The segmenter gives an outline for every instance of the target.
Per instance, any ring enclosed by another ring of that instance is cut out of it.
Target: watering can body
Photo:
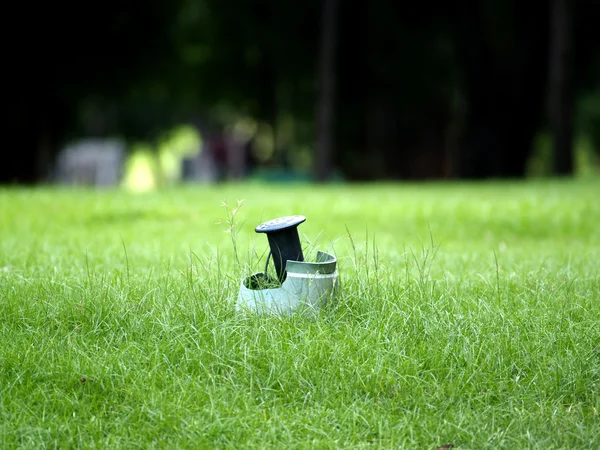
[[[318,251],[314,262],[286,260],[286,277],[279,287],[264,287],[269,276],[265,273],[256,273],[242,280],[238,297],[238,309],[250,311],[262,314],[275,314],[284,315],[299,312],[306,314],[314,314],[339,292],[339,286],[336,257],[324,252]]]

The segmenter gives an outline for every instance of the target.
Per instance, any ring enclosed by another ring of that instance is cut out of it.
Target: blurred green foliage
[[[139,141],[158,151],[164,144],[165,131],[189,125],[211,134],[243,122],[257,129],[256,157],[264,166],[287,166],[309,171],[315,154],[316,108],[322,98],[318,61],[323,42],[321,27],[324,1],[309,0],[294,8],[275,0],[232,0],[226,3],[215,0],[151,0],[142,6],[109,0],[92,16],[73,20],[64,6],[42,5],[29,26],[45,36],[33,51],[23,37],[16,40],[7,57],[10,90],[5,101],[10,113],[8,128],[21,138],[14,162],[0,166],[0,181],[38,180],[64,142],[83,136],[118,136],[128,141],[132,150]],[[426,2],[411,4],[412,8],[394,0],[341,1],[337,17],[333,106],[335,146],[333,164],[350,179],[388,179],[519,176],[530,152],[530,138],[548,127],[544,104],[547,100],[549,2],[545,0]],[[576,118],[577,136],[586,136],[587,145],[598,151],[600,139],[599,35],[595,31],[600,4],[593,0],[577,0],[568,3],[573,9],[573,88],[579,99]],[[168,150],[160,156],[169,180],[177,176],[176,159]],[[534,173],[545,173],[538,149],[530,162]],[[22,15],[28,6],[14,6]],[[44,73],[32,82],[32,74]]]

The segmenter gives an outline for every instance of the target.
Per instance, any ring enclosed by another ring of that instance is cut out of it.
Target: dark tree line
[[[578,97],[600,90],[600,35],[594,32],[600,16],[600,4],[592,0],[542,0],[518,1],[470,0],[415,2],[408,4],[391,0],[310,0],[296,6],[273,0],[196,0],[150,1],[140,4],[110,1],[95,5],[10,5],[5,16],[13,18],[12,27],[5,31],[4,80],[6,119],[0,183],[33,183],[42,181],[58,151],[69,138],[118,134],[130,140],[153,140],[168,126],[186,121],[196,123],[209,116],[223,121],[222,111],[246,115],[272,125],[277,135],[282,117],[293,117],[297,140],[314,148],[315,178],[326,180],[335,166],[351,179],[390,179],[524,177],[535,134],[547,128],[553,135],[554,173],[567,175],[573,172],[574,105]],[[277,148],[274,157],[283,162],[286,148]],[[596,117],[587,125],[593,136]]]

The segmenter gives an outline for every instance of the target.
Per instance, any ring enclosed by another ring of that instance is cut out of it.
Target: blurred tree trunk
[[[367,86],[367,107],[364,113],[365,117],[365,131],[366,141],[364,153],[366,157],[361,158],[361,162],[375,178],[384,178],[387,174],[386,165],[384,159],[386,155],[392,155],[398,158],[398,152],[393,152],[389,150],[390,140],[387,133],[386,120],[389,116],[389,108],[385,101],[379,93],[375,82],[371,79]]]
[[[6,126],[9,132],[4,140],[2,158],[0,162],[0,184],[35,184],[48,181],[51,174],[52,165],[57,154],[66,128],[64,112],[60,104],[52,95],[48,95],[49,88],[43,86],[26,89],[22,88],[19,80],[7,83],[13,86],[12,91],[8,92],[5,98],[7,108],[11,113],[6,121]]]
[[[42,116],[41,121],[35,163],[36,182],[42,183],[51,181],[53,165],[54,154],[58,153],[59,149],[53,143],[52,134],[48,118]]]
[[[538,131],[542,121],[544,97],[546,91],[548,34],[548,4],[546,0],[531,0],[527,2],[509,1],[504,2],[463,0],[457,21],[460,62],[464,69],[463,90],[466,102],[465,130],[458,163],[458,176],[462,178],[520,178],[526,175],[527,163],[532,150],[533,138]]]
[[[318,68],[319,90],[317,99],[316,132],[315,176],[318,181],[325,181],[331,176],[333,159],[335,103],[336,79],[336,68],[335,64],[336,56],[338,9],[339,0],[324,0],[322,6],[321,41]]]
[[[552,137],[553,163],[553,172],[557,175],[572,175],[574,166],[573,161],[573,97],[571,68],[571,22],[572,6],[568,0],[551,0],[550,29],[549,76],[550,80],[549,103],[550,124]]]

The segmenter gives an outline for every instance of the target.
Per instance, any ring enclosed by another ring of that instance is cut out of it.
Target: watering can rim
[[[315,273],[326,274],[335,272],[337,264],[337,259],[334,255],[321,251],[317,251],[316,261],[299,261],[287,260],[286,265],[286,269],[288,273],[317,274]]]

